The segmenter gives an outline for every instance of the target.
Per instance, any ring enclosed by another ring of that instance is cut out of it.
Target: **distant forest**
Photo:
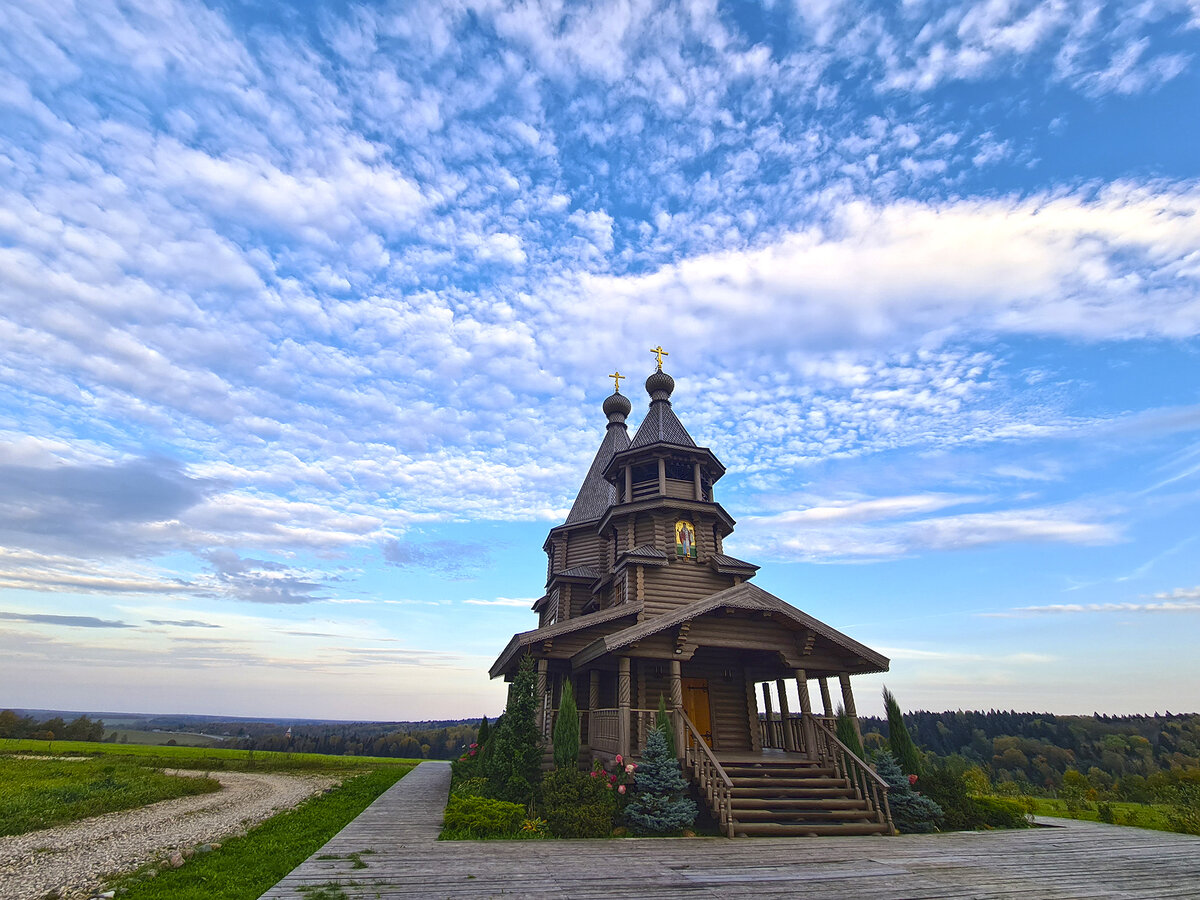
[[[916,744],[929,756],[960,768],[976,768],[1000,793],[1025,794],[1055,793],[1062,785],[1064,776],[1070,769],[1083,774],[1095,790],[1123,799],[1146,802],[1159,784],[1184,771],[1200,771],[1200,715],[1188,714],[1141,716],[1059,716],[1047,713],[989,712],[913,712],[903,718]],[[866,716],[861,721],[866,748],[884,745],[888,731],[886,720]]]

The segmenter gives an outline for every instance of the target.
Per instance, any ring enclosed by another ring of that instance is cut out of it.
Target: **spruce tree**
[[[510,687],[508,704],[491,739],[484,766],[489,783],[488,792],[491,797],[527,805],[532,801],[534,790],[541,777],[541,740],[536,720],[538,701],[536,688],[537,678],[532,657],[527,656],[522,659],[516,676]]]
[[[477,734],[476,742],[480,750],[485,746],[490,734],[490,728],[487,716],[483,716]]]
[[[923,774],[923,767],[920,753],[912,739],[903,718],[898,702],[892,693],[884,686],[883,693],[889,732],[889,743],[892,754],[906,774],[919,775]]]
[[[650,729],[641,763],[635,773],[636,796],[625,809],[625,817],[635,831],[641,834],[664,834],[676,832],[691,825],[697,814],[696,803],[682,795],[689,784],[681,773],[677,759],[669,750],[665,737],[659,728]]]
[[[678,758],[678,753],[675,746],[674,735],[674,729],[672,724],[672,720],[667,710],[664,695],[660,692],[658,708],[656,719],[656,726],[658,730],[662,731],[667,743],[669,752],[672,757]]]
[[[878,774],[889,785],[888,800],[894,826],[902,833],[921,833],[934,831],[944,818],[944,812],[936,802],[914,790],[909,778],[902,770],[895,758],[888,751],[882,751],[874,757],[874,766]]]
[[[553,732],[553,749],[555,768],[577,770],[581,742],[579,717],[571,682],[569,678],[564,683],[557,718]]]
[[[843,706],[839,705],[836,711],[835,733],[839,740],[856,755],[861,759],[865,756],[861,741],[855,728],[853,720],[846,712]]]

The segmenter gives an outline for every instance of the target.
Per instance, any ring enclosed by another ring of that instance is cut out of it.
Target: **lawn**
[[[1123,802],[1099,803],[1090,803],[1073,811],[1069,810],[1065,800],[1024,796],[1021,800],[1031,807],[1035,815],[1074,819],[1097,822],[1101,821],[1099,807],[1107,805],[1113,810],[1113,824],[1131,826],[1163,831],[1171,831],[1165,813],[1166,807],[1155,805]]]
[[[0,836],[16,835],[110,812],[135,808],[161,800],[219,790],[220,784],[214,779],[202,776],[176,777],[119,758],[66,760],[0,757]]]
[[[149,867],[111,882],[108,889],[116,889],[123,900],[254,900],[314,853],[380,795],[410,770],[416,761],[399,761],[400,763],[357,775],[329,793],[313,797],[294,809],[280,814],[252,829],[244,836],[226,840],[218,850],[198,854],[180,869]],[[366,866],[358,854],[350,854],[357,866]]]

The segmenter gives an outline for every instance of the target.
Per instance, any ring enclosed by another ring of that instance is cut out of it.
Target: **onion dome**
[[[673,378],[660,369],[651,374],[645,382],[645,387],[650,396],[652,402],[657,401],[668,401],[675,386]]]
[[[602,408],[610,423],[623,423],[632,410],[631,401],[619,392],[615,392],[605,399]]]

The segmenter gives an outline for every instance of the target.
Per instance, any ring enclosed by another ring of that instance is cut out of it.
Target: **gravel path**
[[[136,809],[111,813],[58,827],[0,839],[0,900],[37,900],[56,888],[62,898],[90,897],[106,875],[135,868],[171,852],[227,838],[337,783],[337,779],[248,773],[211,772],[223,787],[217,792],[162,801]]]

